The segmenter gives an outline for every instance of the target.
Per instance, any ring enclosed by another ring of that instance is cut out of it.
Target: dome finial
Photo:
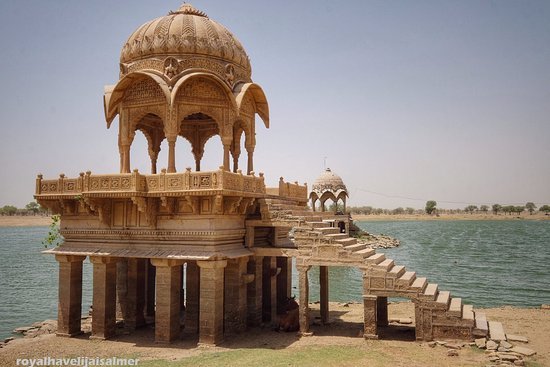
[[[169,15],[176,14],[187,14],[199,16],[204,17],[209,17],[205,13],[195,8],[189,3],[183,3],[183,5],[176,11],[171,11],[170,10]]]

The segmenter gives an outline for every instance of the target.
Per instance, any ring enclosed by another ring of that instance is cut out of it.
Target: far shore
[[[394,215],[386,214],[372,214],[368,215],[360,214],[352,214],[352,219],[355,221],[437,221],[470,220],[546,220],[550,220],[550,215],[546,215],[538,212],[533,214],[526,213],[510,215],[506,214],[498,214],[496,215],[492,213],[482,214],[475,213],[473,214],[460,213],[454,214],[449,214],[445,213],[437,215],[419,214],[398,214]]]
[[[44,226],[48,226],[53,222],[50,216],[35,215],[37,216],[0,216],[0,227],[27,227]]]

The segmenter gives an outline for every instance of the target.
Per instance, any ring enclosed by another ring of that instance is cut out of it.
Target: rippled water
[[[438,283],[441,289],[450,290],[453,294],[478,307],[485,306],[514,305],[527,307],[550,303],[550,221],[411,221],[393,222],[357,222],[359,226],[372,233],[383,233],[399,238],[403,244],[397,249],[378,250],[390,258],[434,282]],[[47,233],[48,227],[27,228],[0,228],[0,338],[9,336],[14,328],[34,322],[57,317],[57,298],[58,266],[53,256],[40,254],[44,247],[40,243]],[[330,301],[360,301],[362,293],[361,274],[356,268],[329,268]],[[91,264],[85,260],[83,280],[83,310],[87,310],[91,302]],[[318,267],[313,267],[310,272],[311,301],[318,300]],[[295,272],[293,288],[297,283]],[[293,293],[298,293],[295,287]]]

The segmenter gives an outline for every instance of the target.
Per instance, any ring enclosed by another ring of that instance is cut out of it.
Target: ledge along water
[[[546,221],[397,221],[382,222],[357,222],[361,228],[375,234],[382,233],[399,239],[402,243],[399,247],[391,249],[377,249],[388,257],[439,284],[442,289],[447,289],[475,307],[492,307],[506,305],[522,307],[539,307],[550,302],[550,272],[546,272],[550,259],[550,222]],[[38,321],[57,318],[57,299],[58,265],[53,256],[40,254],[44,247],[41,243],[48,231],[48,227],[0,227],[0,339],[12,336],[12,329]],[[360,271],[354,268],[330,268],[330,300],[340,302],[361,301],[362,289],[362,280]],[[83,314],[91,304],[92,265],[85,260],[83,278]],[[310,302],[318,301],[318,267],[313,267],[310,272]],[[293,281],[293,293],[298,295],[296,272]]]

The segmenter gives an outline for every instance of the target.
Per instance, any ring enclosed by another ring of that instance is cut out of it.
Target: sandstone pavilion
[[[93,266],[93,285],[92,338],[106,339],[116,336],[117,318],[130,331],[143,326],[147,319],[154,320],[156,342],[169,343],[180,337],[180,312],[184,303],[184,336],[197,337],[200,344],[215,344],[250,327],[276,322],[277,313],[290,295],[293,260],[298,273],[300,333],[310,335],[308,272],[313,266],[320,266],[321,306],[322,322],[328,322],[328,266],[358,267],[363,273],[364,338],[377,338],[379,329],[388,326],[387,297],[409,298],[415,305],[416,339],[423,340],[448,337],[470,339],[475,335],[487,335],[490,324],[493,339],[503,330],[497,322],[489,324],[483,315],[431,282],[349,237],[347,216],[308,209],[308,185],[286,182],[281,178],[277,187],[265,187],[263,173],[255,173],[254,162],[256,115],[269,127],[269,110],[267,98],[260,85],[252,82],[250,61],[242,45],[229,30],[189,4],[185,4],[177,10],[144,24],[131,34],[121,51],[119,81],[104,88],[104,106],[107,128],[118,116],[119,173],[97,174],[87,171],[72,179],[62,174],[56,179],[37,178],[35,196],[40,204],[61,216],[60,229],[65,240],[61,245],[45,252],[54,255],[59,264],[58,336],[74,336],[81,332],[83,262],[87,257]],[[312,208],[319,199],[322,209],[327,198],[345,201],[347,194],[343,181],[327,170],[312,188]],[[137,131],[145,135],[152,172],[144,173],[131,169],[130,147]],[[200,170],[206,141],[216,136],[222,141],[219,169],[211,171]],[[161,162],[162,170],[157,169],[160,146],[165,139],[168,147],[167,162]],[[191,152],[176,150],[178,138],[186,139],[192,147]],[[176,172],[176,160],[195,167]],[[238,166],[240,155],[246,155],[246,167]],[[293,240],[288,237],[292,228]]]

